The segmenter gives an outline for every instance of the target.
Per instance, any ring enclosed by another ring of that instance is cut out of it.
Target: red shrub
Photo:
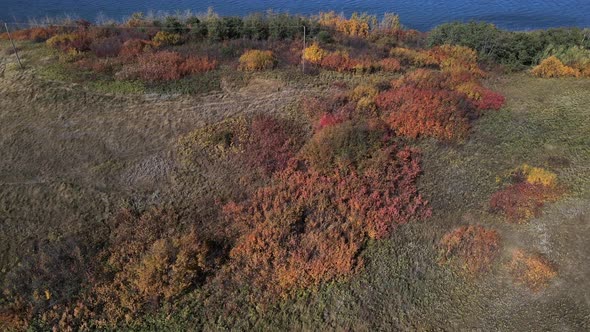
[[[411,87],[403,87],[398,89],[393,89],[380,94],[376,100],[377,106],[384,112],[385,120],[399,135],[415,138],[419,136],[431,136],[436,138],[450,140],[463,138],[467,136],[470,127],[467,115],[467,104],[461,95],[452,91],[428,89],[419,89]]]
[[[452,262],[458,260],[456,263],[469,274],[473,276],[489,270],[492,263],[498,255],[500,247],[500,235],[494,230],[489,230],[481,226],[462,226],[444,235],[439,244],[441,251],[440,263]]]
[[[225,215],[243,234],[230,253],[231,263],[235,270],[234,276],[243,282],[252,283],[265,295],[287,294],[298,288],[317,284],[324,281],[350,275],[360,263],[357,254],[367,237],[382,238],[390,234],[397,225],[403,224],[414,218],[426,218],[430,213],[427,204],[417,192],[415,182],[420,172],[419,161],[414,151],[409,149],[400,150],[388,149],[373,157],[362,172],[348,168],[338,168],[323,174],[311,168],[302,160],[291,160],[286,169],[275,174],[271,185],[261,188],[247,201],[240,204],[231,203],[224,208]]]
[[[218,64],[216,60],[205,57],[198,57],[190,56],[181,64],[180,69],[181,73],[184,75],[196,74],[199,73],[209,71],[216,69],[217,65]]]
[[[473,101],[476,108],[480,110],[499,110],[504,106],[505,102],[505,97],[500,94],[495,92],[488,89],[483,89],[481,93],[480,99]]]
[[[159,81],[176,80],[182,78],[182,74],[180,67],[184,60],[180,54],[176,52],[164,51],[160,51],[155,53],[147,53],[142,55],[138,58],[137,71],[138,78],[145,81]]]
[[[524,222],[531,218],[539,215],[545,202],[550,201],[555,201],[559,196],[558,190],[542,184],[533,184],[526,182],[522,182],[510,186],[493,194],[490,201],[490,206],[492,211],[504,214],[510,222],[520,223]]]

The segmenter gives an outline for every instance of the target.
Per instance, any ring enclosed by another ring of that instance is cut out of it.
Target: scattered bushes
[[[557,268],[550,261],[540,254],[531,254],[519,249],[513,251],[511,260],[508,265],[508,269],[516,282],[525,286],[534,292],[539,292],[548,286],[551,280],[557,276]]]
[[[452,231],[444,235],[439,244],[441,251],[441,255],[440,262],[444,264],[449,262],[455,263],[471,277],[490,270],[492,264],[498,255],[500,248],[500,237],[497,231],[487,229],[481,226],[470,225],[459,227]]]
[[[538,77],[546,78],[567,77],[576,77],[580,76],[580,72],[574,68],[564,65],[556,56],[551,56],[544,60],[537,66],[532,69],[532,74]]]
[[[252,50],[248,50],[240,57],[239,61],[241,70],[250,71],[265,70],[274,68],[277,63],[277,61],[272,51]]]

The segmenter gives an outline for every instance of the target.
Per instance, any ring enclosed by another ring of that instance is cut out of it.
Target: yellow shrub
[[[181,36],[179,34],[166,32],[164,31],[159,31],[152,39],[153,43],[156,47],[160,47],[164,46],[175,45],[179,44],[181,40]]]
[[[581,74],[577,69],[564,65],[556,56],[551,56],[544,60],[537,66],[532,70],[532,74],[538,77],[546,78],[569,77],[577,77]]]
[[[531,184],[541,184],[545,186],[552,187],[556,187],[557,176],[553,173],[542,168],[532,167],[525,164],[520,168],[524,176],[526,177],[526,181]]]
[[[305,47],[304,54],[304,59],[312,63],[319,64],[328,53],[328,52],[320,47],[318,43],[313,43],[313,44],[306,48]]]
[[[272,52],[273,51],[252,50],[248,50],[240,57],[239,61],[241,70],[250,71],[260,70],[271,69],[276,65],[276,59]]]

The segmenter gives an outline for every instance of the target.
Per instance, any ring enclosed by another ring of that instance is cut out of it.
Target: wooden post
[[[12,46],[18,61],[20,68],[23,69],[23,65],[22,64],[16,47],[13,40],[12,40],[8,27],[7,23],[5,23],[5,28],[10,41],[11,41]]]

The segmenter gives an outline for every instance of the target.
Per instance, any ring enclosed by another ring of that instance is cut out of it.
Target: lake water
[[[171,12],[189,10],[196,12],[205,12],[208,7],[213,7],[216,12],[222,15],[245,15],[252,12],[259,12],[271,9],[275,11],[305,14],[316,14],[321,11],[333,10],[348,15],[355,11],[380,15],[386,12],[395,12],[400,14],[403,24],[411,28],[426,30],[445,22],[456,21],[483,20],[495,23],[501,27],[514,30],[524,30],[567,26],[590,27],[590,0],[423,0],[258,0],[219,0],[215,1],[183,0],[152,0],[140,1],[118,0],[0,0],[0,21],[13,22],[22,22],[34,18],[63,16],[65,14],[82,17],[92,21],[101,15],[119,20],[137,11],[164,11]]]

